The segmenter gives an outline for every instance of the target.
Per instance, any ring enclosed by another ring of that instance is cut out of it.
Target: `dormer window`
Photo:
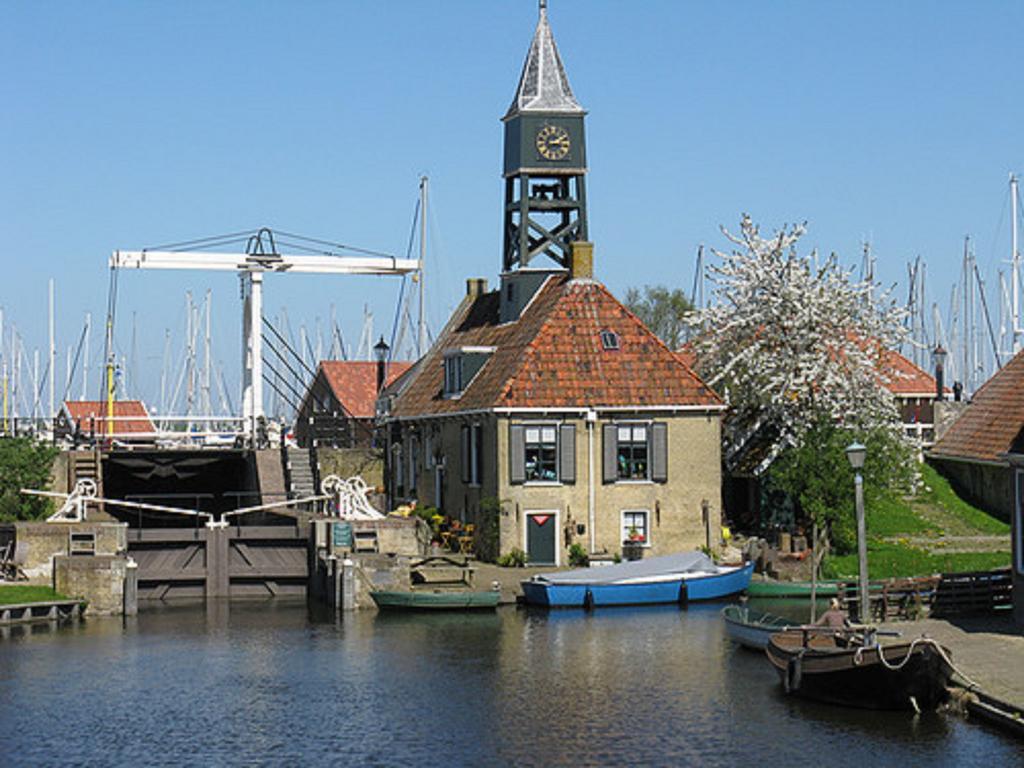
[[[446,351],[444,358],[444,396],[450,398],[460,397],[461,393],[466,389],[494,351],[495,347],[468,346]]]
[[[608,330],[604,330],[600,332],[602,348],[607,351],[614,351],[620,349],[620,340],[618,334],[613,331]]]
[[[462,379],[462,375],[461,356],[457,354],[446,357],[444,360],[444,391],[445,395],[450,396],[460,394],[463,388]]]

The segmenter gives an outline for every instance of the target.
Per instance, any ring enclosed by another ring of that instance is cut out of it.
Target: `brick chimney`
[[[584,241],[576,241],[571,244],[570,275],[572,279],[593,279],[593,252],[594,246],[592,242]]]
[[[488,284],[486,278],[470,278],[466,280],[466,296],[472,298],[476,298],[486,293],[488,289]]]

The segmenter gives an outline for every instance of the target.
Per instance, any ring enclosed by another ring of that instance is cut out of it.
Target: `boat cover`
[[[677,573],[707,572],[714,573],[720,571],[712,559],[699,550],[597,567],[593,567],[535,575],[532,580],[555,584],[610,584],[626,579],[635,579],[645,577],[657,577]]]

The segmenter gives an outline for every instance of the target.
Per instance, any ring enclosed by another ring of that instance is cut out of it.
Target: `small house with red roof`
[[[927,458],[948,478],[957,490],[973,502],[1000,518],[1010,521],[1012,527],[1015,616],[1018,624],[1024,627],[1024,352],[1020,352],[976,391],[969,403],[927,454]]]
[[[467,294],[430,352],[384,393],[389,444],[388,459],[389,492],[393,503],[411,498],[475,525],[494,525],[500,553],[521,548],[535,564],[565,564],[569,545],[580,543],[587,552],[619,554],[625,541],[636,539],[654,555],[693,549],[705,543],[704,510],[717,522],[721,507],[721,399],[588,271],[589,244],[579,244],[572,270],[522,270],[502,274],[500,290],[487,291],[484,280],[469,280]],[[502,502],[496,520],[484,522],[488,499]]]
[[[935,403],[937,396],[937,380],[899,352],[891,349],[880,349],[878,363],[880,384],[886,388],[893,396],[907,435],[915,438],[922,447],[928,447],[936,440]],[[698,368],[698,362],[691,343],[686,343],[676,352],[684,362],[693,368]],[[950,390],[944,386],[944,392],[948,394]]]
[[[494,555],[523,550],[534,564],[562,565],[574,543],[589,553],[619,554],[627,542],[655,555],[693,549],[706,543],[704,519],[717,522],[721,507],[721,399],[593,276],[593,245],[589,242],[585,186],[587,166],[583,110],[571,90],[543,5],[513,102],[505,115],[503,249],[499,287],[489,291],[483,279],[468,279],[466,294],[428,353],[384,391],[377,407],[387,433],[386,479],[391,503],[412,499],[475,526],[476,545]],[[539,268],[532,262],[542,256],[555,262],[555,268]]]
[[[378,363],[363,361],[322,361],[302,400],[295,422],[295,437],[300,446],[365,447],[373,443],[376,402],[378,391]],[[412,364],[408,362],[391,362],[385,364],[384,383],[390,383],[403,374]]]
[[[153,443],[157,436],[157,431],[143,402],[139,400],[117,400],[113,404],[112,436],[110,431],[111,421],[108,415],[108,403],[104,401],[65,401],[55,420],[55,438],[68,439],[77,442],[91,442],[111,437],[121,443]]]
[[[926,447],[934,443],[936,436],[935,405],[937,397],[937,379],[925,371],[897,351],[886,349],[881,352],[880,366],[882,373],[882,383],[894,396],[906,433],[916,438],[921,446]],[[944,387],[944,392],[948,393],[949,389]]]

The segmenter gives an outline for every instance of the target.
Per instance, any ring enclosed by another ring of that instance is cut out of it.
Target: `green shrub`
[[[589,566],[589,556],[585,548],[578,543],[573,543],[570,547],[568,560],[570,566],[580,568]]]
[[[21,488],[44,490],[49,488],[52,465],[59,452],[54,446],[28,438],[0,438],[0,521],[27,520],[41,519],[51,513],[52,505],[50,500],[42,497],[24,496],[19,493]]]
[[[845,454],[846,447],[855,440],[868,446],[867,460],[862,472],[866,499],[894,498],[900,491],[910,490],[915,476],[916,463],[907,443],[897,431],[881,427],[871,430],[852,430],[824,420],[810,430],[804,437],[803,443],[785,450],[769,469],[767,478],[770,488],[783,492],[796,504],[801,519],[828,527],[834,551],[839,554],[851,553],[856,547],[856,530],[854,510],[854,473]]]
[[[497,558],[497,565],[504,567],[523,567],[528,561],[528,556],[524,551],[518,548],[514,548],[507,553]]]
[[[502,507],[502,501],[494,497],[484,497],[480,502],[476,525],[474,546],[476,557],[485,562],[498,562],[500,531],[500,518]]]

